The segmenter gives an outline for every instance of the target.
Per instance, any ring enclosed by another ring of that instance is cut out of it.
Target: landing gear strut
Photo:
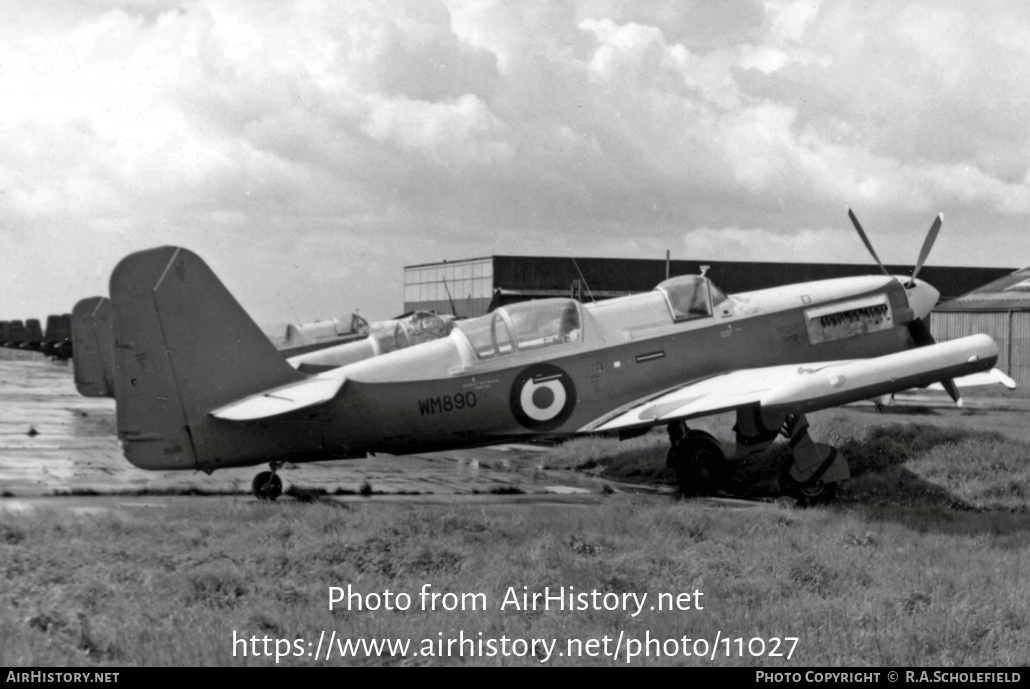
[[[711,494],[721,487],[724,479],[724,454],[720,444],[711,434],[699,430],[689,429],[683,421],[668,425],[671,447],[667,456],[667,466],[674,469],[682,493],[688,495],[698,495]]]
[[[283,484],[281,478],[276,474],[280,464],[273,461],[270,465],[270,471],[259,472],[252,482],[252,490],[255,496],[260,500],[275,501],[282,493]]]
[[[808,421],[804,415],[781,415],[765,413],[757,407],[740,408],[737,413],[735,459],[763,452],[781,435],[788,438],[791,462],[779,478],[780,490],[798,501],[798,506],[809,506],[829,502],[835,497],[839,482],[849,478],[850,474],[845,458],[829,444],[815,442],[808,433]],[[668,430],[671,447],[668,453],[666,466],[674,469],[682,493],[688,495],[714,494],[728,483],[727,468],[723,447],[713,436],[703,431],[689,429],[684,421],[669,424]]]
[[[799,506],[810,506],[830,502],[836,495],[838,483],[851,477],[846,460],[832,445],[814,442],[808,433],[808,422],[805,415],[787,415],[783,428],[783,434],[788,437],[791,454],[793,461],[785,471],[781,479],[781,485],[786,493],[798,500]]]

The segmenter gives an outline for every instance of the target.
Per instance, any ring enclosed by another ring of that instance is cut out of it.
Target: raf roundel
[[[518,422],[526,428],[537,431],[551,431],[562,425],[571,415],[576,403],[576,393],[574,384],[570,375],[557,366],[542,363],[528,367],[517,376],[511,388],[510,401],[511,409]]]

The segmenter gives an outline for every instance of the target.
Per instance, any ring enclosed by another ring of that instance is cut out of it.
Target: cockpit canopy
[[[573,299],[544,299],[513,304],[498,309],[491,313],[478,318],[456,323],[457,327],[466,336],[478,359],[484,360],[519,352],[524,352],[578,341],[582,339],[580,305]]]
[[[713,307],[725,301],[728,297],[706,277],[698,275],[687,275],[668,279],[659,284],[656,289],[664,294],[675,322],[711,316]]]
[[[582,305],[572,299],[557,298],[522,302],[505,306],[481,317],[456,323],[456,329],[465,336],[479,361],[582,341],[584,317],[591,321],[591,338],[622,340],[628,334],[639,330],[713,316],[713,308],[729,298],[704,276],[692,275],[673,278],[660,283],[654,291],[614,300],[597,302],[586,306],[589,316],[585,316]]]
[[[453,316],[446,316],[424,311],[417,311],[404,318],[374,324],[370,336],[375,339],[382,354],[394,351],[445,337],[451,332],[455,322]]]

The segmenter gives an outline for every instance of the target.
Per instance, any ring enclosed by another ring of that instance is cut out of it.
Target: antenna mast
[[[586,289],[591,301],[596,301],[593,296],[588,284],[585,278],[576,261],[575,257],[570,257]]]

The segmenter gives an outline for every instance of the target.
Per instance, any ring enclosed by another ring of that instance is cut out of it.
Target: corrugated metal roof
[[[959,297],[936,306],[936,311],[1030,311],[1030,266],[986,284]]]

